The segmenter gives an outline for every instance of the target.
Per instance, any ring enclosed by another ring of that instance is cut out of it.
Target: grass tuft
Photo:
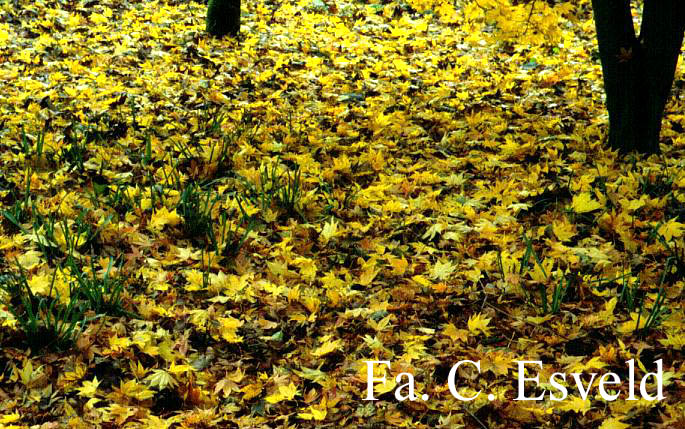
[[[294,171],[287,171],[283,173],[279,173],[276,163],[270,167],[263,165],[260,171],[258,183],[254,184],[246,180],[243,181],[245,188],[244,196],[253,204],[259,208],[261,212],[276,208],[281,210],[287,217],[305,219],[302,209],[301,202],[303,194],[302,190],[301,173],[300,167],[296,165]]]
[[[218,202],[218,196],[202,189],[197,183],[191,182],[182,191],[176,208],[178,213],[183,217],[184,221],[183,226],[186,237],[197,243],[202,243],[206,245],[211,242],[214,235],[213,230],[212,211]]]
[[[27,343],[34,352],[46,348],[58,350],[63,350],[71,348],[87,323],[94,319],[86,317],[84,308],[80,305],[77,291],[70,289],[67,304],[61,302],[61,296],[54,286],[57,270],[54,271],[47,296],[34,294],[29,286],[26,273],[18,263],[19,267],[19,273],[9,272],[0,275],[0,288],[6,295],[5,303],[24,335]]]

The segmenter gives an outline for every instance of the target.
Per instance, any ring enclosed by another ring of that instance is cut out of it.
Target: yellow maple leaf
[[[85,381],[82,383],[82,387],[75,389],[79,391],[79,396],[88,397],[93,397],[95,394],[100,383],[95,375],[92,381]]]
[[[284,398],[288,400],[288,401],[292,399],[299,393],[297,387],[292,381],[287,386],[283,385],[278,387],[278,391]]]
[[[175,226],[181,222],[182,218],[177,214],[176,210],[169,211],[166,207],[162,207],[154,212],[147,226],[150,231],[161,231],[165,225]]]
[[[588,192],[584,192],[574,196],[572,202],[571,206],[574,211],[579,214],[593,211],[601,208],[600,203],[592,198],[592,195]]]
[[[646,205],[649,198],[645,194],[638,199],[632,199],[623,198],[619,200],[619,204],[627,211],[632,212]]]
[[[327,412],[327,401],[325,396],[319,405],[312,405],[308,407],[308,412],[297,413],[299,417],[306,420],[312,420],[312,419],[320,421],[326,418]]]
[[[266,397],[267,402],[273,403],[277,403],[284,400],[291,400],[298,394],[298,390],[296,385],[292,382],[288,385],[283,385],[279,386],[278,391],[275,393]]]
[[[10,32],[10,28],[8,24],[0,24],[0,43],[5,44],[11,37]]]
[[[609,301],[605,303],[605,309],[600,311],[589,314],[583,318],[584,322],[590,325],[595,326],[604,326],[613,323],[615,319],[615,317],[613,313],[617,303],[617,298],[613,296]]]
[[[486,335],[488,335],[490,328],[487,327],[491,319],[489,318],[483,317],[481,313],[471,316],[467,322],[469,331],[473,334],[477,334],[480,332]]]
[[[21,418],[20,414],[16,413],[11,413],[13,414],[5,414],[1,416],[0,417],[0,424],[3,424],[16,422],[20,420]]]
[[[380,271],[381,270],[377,270],[372,266],[367,266],[362,272],[359,277],[358,283],[363,286],[367,286],[371,284],[371,283]]]
[[[685,348],[685,335],[681,334],[675,334],[667,333],[667,338],[658,340],[660,343],[666,346],[670,346],[676,349],[680,349]]]
[[[454,265],[448,261],[437,261],[435,265],[432,268],[430,275],[431,278],[435,280],[445,280],[456,270],[456,265]]]
[[[644,329],[646,323],[649,318],[645,311],[641,316],[637,311],[630,313],[630,320],[627,321],[620,324],[618,328],[615,329],[622,334],[631,334],[637,330]]]
[[[328,243],[331,238],[335,237],[337,233],[338,225],[333,217],[330,221],[331,222],[325,223],[319,236],[319,240],[324,246]]]
[[[506,376],[511,365],[512,360],[511,356],[501,351],[495,351],[491,353],[488,353],[484,358],[482,364],[483,365],[482,369],[485,373],[485,371],[489,371],[493,372],[496,376]]]
[[[685,224],[677,222],[675,219],[671,219],[671,220],[663,224],[659,227],[658,232],[668,242],[674,237],[678,238],[682,236]]]
[[[206,281],[203,272],[199,270],[195,269],[189,269],[183,273],[188,283],[186,290],[190,292],[202,290],[206,285]]]
[[[160,391],[168,387],[174,387],[178,384],[174,377],[166,371],[162,369],[155,369],[152,374],[145,378],[149,385],[153,387],[158,387]]]
[[[242,337],[238,336],[236,332],[237,328],[243,325],[244,322],[238,319],[228,316],[230,317],[224,318],[219,318],[220,326],[221,337],[225,340],[230,343],[236,343],[242,341]]]
[[[257,383],[249,384],[243,387],[241,391],[243,394],[243,400],[249,400],[259,395],[263,389],[262,383]]]
[[[581,373],[582,372],[588,372],[594,369],[602,369],[608,365],[600,359],[602,357],[596,356],[592,358],[586,363],[579,362],[572,364],[567,367],[567,372],[572,373],[577,372]]]
[[[459,340],[463,342],[467,341],[468,335],[468,331],[461,329],[457,329],[455,325],[451,323],[445,325],[443,329],[442,334],[450,338],[455,341]]]
[[[600,425],[598,429],[626,429],[630,427],[630,425],[628,424],[622,423],[619,418],[609,418],[605,420],[604,420],[602,424]]]
[[[174,375],[178,375],[187,373],[194,370],[195,369],[191,366],[186,364],[177,364],[174,362],[172,362],[168,372]]]
[[[307,258],[303,258],[295,262],[299,265],[299,272],[303,279],[307,280],[307,281],[311,282],[315,280],[317,271],[317,267],[315,261]]]
[[[320,357],[335,351],[342,347],[342,340],[337,340],[331,341],[327,338],[322,345],[311,353],[315,356]]]
[[[144,385],[139,383],[134,380],[129,380],[125,382],[121,381],[119,388],[113,389],[118,393],[125,396],[134,398],[138,400],[144,400],[152,398],[154,395],[154,391],[150,390]]]
[[[530,316],[526,317],[526,321],[537,325],[540,325],[549,320],[554,316],[547,314],[549,315],[541,316]]]
[[[403,257],[399,257],[401,258],[394,258],[389,261],[390,265],[391,266],[393,270],[392,272],[394,275],[401,276],[404,274],[408,266],[408,261]]]
[[[414,275],[412,278],[413,281],[419,284],[419,285],[427,288],[432,286],[432,284],[429,280],[424,277],[420,275]]]
[[[30,250],[20,255],[17,259],[18,263],[26,270],[29,271],[31,270],[40,264],[41,260],[40,255],[41,257],[42,253],[35,250]]]
[[[582,399],[580,396],[570,395],[566,400],[561,402],[557,409],[561,411],[572,411],[584,414],[591,408],[591,401],[588,399]]]
[[[403,60],[399,59],[395,59],[394,61],[393,59],[393,65],[399,73],[401,75],[405,77],[409,77],[410,75],[410,71],[408,66]]]
[[[562,221],[560,222],[554,221],[552,225],[552,230],[555,236],[562,242],[569,241],[572,237],[576,235],[575,228],[573,224],[566,222]]]
[[[59,297],[59,301],[66,304],[70,298],[70,280],[63,271],[56,271],[58,272],[36,274],[28,280],[28,284],[32,292],[38,294],[46,295],[51,292],[52,297]]]
[[[266,396],[265,399],[268,402],[272,404],[275,404],[285,399],[284,398],[279,392],[278,392],[271,395]]]
[[[395,391],[397,384],[395,376],[389,376],[385,381],[385,383],[379,382],[374,384],[374,397],[377,397],[389,392]]]
[[[151,429],[168,429],[176,423],[173,418],[165,419],[152,415],[150,415],[145,418],[141,420],[142,426]],[[131,410],[131,415],[135,414]]]
[[[51,281],[53,276],[50,274],[36,274],[28,280],[28,284],[33,294],[47,295],[50,290]]]

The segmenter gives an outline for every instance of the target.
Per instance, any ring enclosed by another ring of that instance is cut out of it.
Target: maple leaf
[[[625,63],[629,61],[633,58],[633,52],[632,47],[622,47],[619,49],[619,53],[615,55],[618,59],[619,63]]]
[[[435,265],[431,269],[430,277],[435,280],[445,280],[456,270],[456,266],[449,261],[437,261]]]
[[[622,423],[619,418],[615,418],[611,418],[605,419],[599,427],[598,429],[626,429],[631,428],[629,424]]]
[[[185,364],[180,364],[178,365],[174,362],[172,362],[168,372],[174,375],[184,374],[190,372],[194,370],[192,366]]]
[[[614,314],[614,310],[618,301],[615,296],[605,303],[605,307],[604,310],[589,314],[583,319],[585,323],[590,326],[601,326],[611,324],[614,322],[615,318]]]
[[[584,192],[577,195],[573,196],[571,207],[578,214],[590,212],[601,208],[600,203],[592,198],[592,195],[588,192]]]
[[[169,211],[166,207],[162,207],[154,212],[147,226],[149,230],[158,232],[162,230],[165,225],[175,226],[179,224],[182,220],[181,216],[177,215],[176,209]]]
[[[282,385],[278,387],[278,391],[271,395],[269,395],[265,398],[267,402],[272,403],[277,403],[286,400],[292,400],[295,396],[299,394],[297,387],[292,381],[289,385]]]
[[[443,329],[442,334],[450,338],[454,341],[459,341],[466,342],[468,338],[469,331],[462,329],[457,329],[453,323],[447,323]]]
[[[16,413],[4,414],[0,417],[0,424],[4,425],[7,424],[17,422],[21,420],[21,418],[20,414],[15,412]],[[14,428],[19,428],[19,426],[8,426]]]
[[[561,221],[561,222],[555,220],[552,224],[552,230],[555,236],[562,242],[568,241],[576,235],[575,229],[574,225],[568,222]]]
[[[308,412],[304,412],[298,413],[298,417],[307,420],[315,420],[319,421],[324,420],[327,415],[327,400],[325,395],[321,402],[317,405],[310,405],[307,409]]]
[[[562,411],[572,411],[584,414],[591,409],[591,401],[588,399],[582,399],[581,397],[573,395],[569,395],[566,399],[559,404],[557,408]]]
[[[331,341],[329,336],[323,337],[323,342],[317,349],[312,352],[313,355],[319,357],[324,356],[340,349],[342,345],[342,341],[340,339]]]
[[[172,375],[166,371],[161,369],[155,369],[152,374],[145,378],[148,384],[152,387],[156,387],[160,390],[164,390],[168,387],[174,387],[178,384]]]
[[[221,392],[224,397],[228,397],[232,390],[240,391],[239,387],[236,383],[232,381],[227,378],[225,378],[216,383],[214,390],[215,395]]]
[[[676,219],[671,219],[671,220],[661,225],[658,230],[658,234],[662,235],[664,239],[667,242],[671,241],[674,237],[678,238],[683,236],[683,233],[685,229],[685,224],[676,221]]]
[[[483,333],[484,335],[488,335],[490,330],[491,329],[487,327],[491,320],[490,318],[482,317],[484,316],[480,313],[477,314],[470,317],[467,323],[469,331],[473,334]]]
[[[100,383],[95,375],[92,381],[85,381],[82,383],[82,387],[75,389],[79,391],[79,396],[87,397],[89,398],[94,396]]]
[[[578,373],[590,371],[594,369],[601,369],[607,366],[607,364],[603,362],[599,356],[594,356],[596,357],[591,358],[586,364],[580,363],[571,364],[566,368],[568,373],[578,372]]]
[[[141,422],[145,428],[154,429],[168,429],[175,425],[176,423],[175,419],[171,418],[169,419],[165,419],[152,415],[150,415],[145,418],[141,420]]]
[[[444,230],[446,226],[447,225],[445,225],[441,223],[436,223],[432,225],[431,225],[422,236],[421,238],[425,240],[432,241],[437,234],[441,234]]]
[[[329,222],[325,223],[320,234],[319,239],[323,245],[327,244],[331,238],[335,237],[337,233],[338,225],[335,219],[331,218]]]
[[[37,274],[32,277],[28,280],[28,284],[34,294],[47,295],[51,288],[53,275],[49,274]]]
[[[129,364],[131,371],[136,378],[136,379],[140,379],[144,377],[147,372],[147,371],[140,362],[138,362],[131,360]]]
[[[493,372],[497,376],[506,376],[510,367],[511,367],[512,361],[511,356],[507,354],[500,351],[495,351],[495,352],[487,354],[482,361],[482,371],[489,371]]]
[[[42,253],[34,250],[30,250],[25,252],[17,258],[17,262],[26,270],[29,271],[39,265],[41,261],[40,257]]]
[[[409,265],[407,260],[403,257],[401,258],[393,258],[389,260],[390,265],[393,269],[392,273],[395,275],[400,276],[404,275],[404,274],[407,269],[408,265]]]
[[[328,378],[326,373],[320,370],[316,369],[311,369],[303,366],[301,371],[295,369],[293,370],[297,375],[308,380],[310,380],[321,385],[325,385],[324,384]]]
[[[369,286],[373,280],[380,271],[380,270],[374,268],[373,266],[369,265],[364,269],[359,277],[358,283],[363,286]]]
[[[243,400],[246,401],[258,396],[263,390],[263,385],[260,383],[253,383],[245,386],[240,390],[243,394]]]
[[[685,348],[685,334],[678,334],[666,333],[666,339],[660,339],[659,342],[666,346],[670,346],[677,350]]]
[[[237,335],[237,329],[243,325],[243,321],[229,316],[225,318],[217,318],[220,323],[220,332],[221,338],[230,343],[236,343],[242,341],[242,337]]]
[[[121,381],[119,388],[115,389],[118,393],[125,396],[134,398],[138,400],[144,400],[152,398],[154,395],[154,391],[150,390],[144,385],[140,384],[135,380],[129,380],[125,382]]]
[[[11,28],[10,28],[9,24],[0,24],[0,44],[5,44],[10,38],[11,37],[10,32]]]

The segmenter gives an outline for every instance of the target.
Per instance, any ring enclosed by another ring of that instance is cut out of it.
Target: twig
[[[544,326],[538,325],[534,323],[524,320],[520,320],[523,322],[532,326],[541,328],[568,341],[571,339],[566,336],[554,331],[551,329]],[[515,318],[505,311],[498,308],[493,305],[494,304],[487,303],[486,305],[498,312],[505,315],[511,319],[515,319]]]
[[[526,26],[524,30],[523,34],[526,34],[527,33],[534,9],[536,0],[533,0],[531,3],[531,7],[526,22]]]
[[[463,408],[469,415],[470,416],[484,429],[489,429],[476,415],[466,408],[466,406],[463,406]]]

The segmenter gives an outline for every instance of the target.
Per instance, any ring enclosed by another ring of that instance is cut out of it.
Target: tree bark
[[[207,11],[206,28],[207,32],[212,35],[218,37],[222,37],[226,35],[237,36],[240,30],[240,22],[241,0],[209,0]]]
[[[640,37],[636,37],[633,25],[629,0],[593,0],[592,3],[604,80],[607,108],[609,115],[609,146],[624,152],[637,151],[647,153],[659,152],[659,138],[662,118],[673,81],[685,25],[684,0],[645,0]]]
[[[680,53],[685,25],[685,9],[683,0],[646,0],[644,7],[640,37],[644,42],[645,51],[644,66],[645,64],[644,83],[647,87],[645,104],[646,109],[645,124],[645,141],[652,144],[645,149],[653,148],[652,152],[658,152],[658,144],[663,113],[668,99],[673,82],[678,59]]]

